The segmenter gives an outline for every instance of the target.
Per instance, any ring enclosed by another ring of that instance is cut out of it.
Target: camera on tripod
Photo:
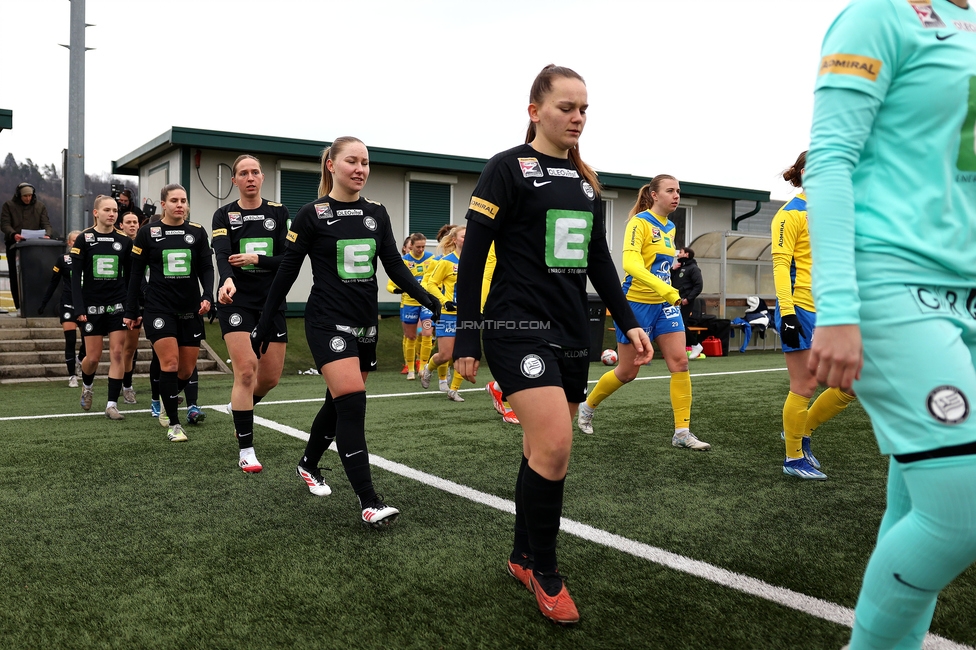
[[[111,195],[113,199],[118,200],[125,188],[124,184],[116,183],[111,183]]]

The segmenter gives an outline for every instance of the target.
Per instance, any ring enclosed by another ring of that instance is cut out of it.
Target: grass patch
[[[560,563],[583,615],[577,629],[558,629],[540,618],[531,595],[503,572],[511,537],[512,516],[374,467],[375,485],[404,515],[392,530],[378,532],[361,527],[354,495],[333,451],[323,459],[333,496],[313,498],[293,473],[305,443],[259,425],[254,442],[265,471],[252,477],[239,471],[231,417],[213,409],[203,426],[188,427],[189,443],[172,444],[147,412],[148,380],[136,379],[141,404],[126,408],[126,420],[112,423],[100,415],[0,421],[5,470],[0,473],[0,586],[0,646],[7,648],[288,648],[320,645],[327,648],[716,648],[840,648],[850,636],[846,628],[566,534],[559,536]],[[886,463],[877,450],[866,414],[857,402],[817,432],[813,445],[831,480],[805,484],[782,476],[779,414],[789,385],[781,353],[751,353],[693,362],[693,431],[714,446],[709,454],[673,449],[666,368],[659,358],[640,374],[651,379],[626,386],[602,404],[594,419],[595,435],[575,437],[563,516],[600,529],[852,608],[883,510]],[[434,389],[426,394],[369,399],[366,425],[371,454],[510,500],[521,450],[521,429],[501,423],[483,391],[464,392],[466,403],[454,404]],[[306,432],[326,390],[321,377],[299,376],[296,368],[257,409],[257,415]],[[975,645],[976,571],[969,569],[941,597],[932,631],[961,643]],[[3,385],[0,417],[79,413],[78,391],[47,384]],[[373,373],[367,385],[372,395],[421,391],[398,374],[399,360],[388,371]],[[202,404],[228,402],[231,377],[205,376],[200,385]],[[399,322],[390,318],[381,334],[399,349]],[[301,327],[291,326],[289,350],[299,352]],[[96,408],[105,397],[106,383],[100,376],[95,385]],[[606,369],[593,363],[591,380]]]

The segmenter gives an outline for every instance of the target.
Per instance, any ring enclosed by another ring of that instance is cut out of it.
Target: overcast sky
[[[537,72],[549,62],[572,67],[587,80],[590,108],[581,144],[582,157],[599,170],[648,176],[668,172],[682,180],[771,191],[773,198],[787,198],[792,192],[778,174],[808,145],[813,89],[824,32],[848,0],[489,0],[353,0],[86,0],[87,52],[85,168],[88,173],[109,172],[112,162],[175,126],[320,140],[351,134],[374,146],[487,158],[524,140],[528,90]],[[68,62],[70,0],[3,0],[0,4],[0,108],[13,110],[14,129],[0,132],[0,153],[56,164],[67,145]]]

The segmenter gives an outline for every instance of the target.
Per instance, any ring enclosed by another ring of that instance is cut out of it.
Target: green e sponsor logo
[[[374,274],[373,260],[375,256],[376,244],[374,239],[369,238],[365,239],[337,240],[337,265],[338,275],[343,279],[368,278]]]
[[[191,272],[191,262],[192,258],[190,249],[167,249],[162,252],[162,264],[164,277],[188,277]]]
[[[272,255],[273,249],[273,238],[246,238],[240,240],[240,254]],[[257,269],[257,265],[246,265],[241,268],[247,270]]]
[[[967,111],[960,133],[960,144],[957,162],[958,171],[976,172],[976,77],[970,77],[969,84]]]
[[[92,255],[92,269],[94,278],[103,280],[110,279],[117,279],[119,271],[119,264],[118,257],[114,255]]]
[[[591,212],[564,210],[548,210],[547,215],[546,240],[546,263],[551,268],[582,268],[587,266],[587,256],[593,221],[593,216]]]

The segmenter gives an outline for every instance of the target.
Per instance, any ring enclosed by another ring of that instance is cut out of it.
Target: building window
[[[446,224],[452,223],[453,212],[452,207],[453,187],[457,182],[457,177],[444,175],[415,172],[409,172],[406,176],[407,183],[406,210],[407,215],[405,236],[413,233],[420,232],[433,242],[439,229]]]
[[[679,207],[667,217],[675,226],[673,239],[674,247],[677,249],[685,247],[687,243],[688,226],[690,226],[690,210],[685,207]]]
[[[318,189],[321,173],[291,169],[280,169],[278,186],[279,192],[279,202],[287,207],[290,219],[294,219],[300,208],[318,198]]]

